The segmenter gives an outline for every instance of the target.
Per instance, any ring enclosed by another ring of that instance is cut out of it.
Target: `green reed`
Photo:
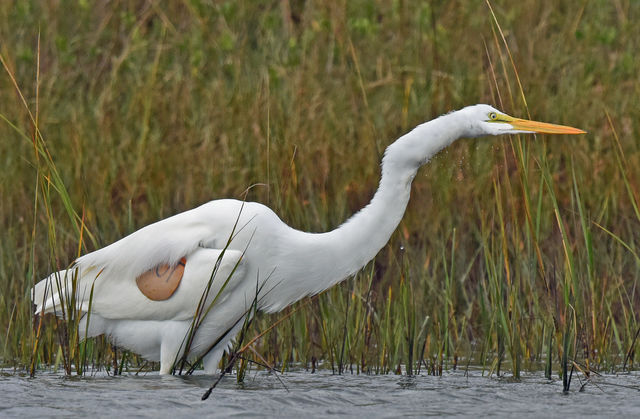
[[[481,365],[487,373],[519,375],[524,371],[544,369],[548,376],[636,367],[638,360],[639,197],[639,103],[636,79],[639,62],[633,46],[640,33],[632,18],[640,12],[636,3],[571,6],[548,1],[519,3],[355,2],[340,3],[282,2],[264,5],[195,1],[88,8],[81,3],[63,12],[53,4],[27,1],[0,7],[1,54],[6,75],[0,78],[0,154],[4,160],[0,178],[0,219],[3,235],[0,257],[0,359],[3,365],[36,369],[51,366],[82,372],[91,367],[115,370],[149,368],[133,354],[112,349],[104,337],[78,342],[74,316],[33,324],[30,288],[37,280],[66,267],[79,254],[104,246],[151,222],[215,198],[242,197],[249,184],[265,184],[251,189],[246,199],[269,204],[289,225],[312,232],[334,228],[369,201],[378,183],[380,158],[386,145],[412,126],[452,109],[479,102],[492,103],[510,114],[582,127],[590,133],[579,138],[532,137],[462,140],[437,157],[415,178],[408,212],[388,245],[354,279],[274,315],[259,314],[248,327],[246,341],[284,319],[244,350],[239,366],[244,375],[258,362],[282,369],[299,366],[332,368],[336,373],[440,373],[447,369]]]

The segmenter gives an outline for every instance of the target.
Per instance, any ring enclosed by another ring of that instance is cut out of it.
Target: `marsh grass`
[[[324,366],[338,373],[440,373],[446,369],[481,365],[487,373],[520,375],[522,371],[544,369],[548,377],[559,373],[568,391],[573,370],[587,377],[592,371],[628,369],[637,365],[640,260],[638,247],[640,219],[638,192],[640,93],[637,80],[638,3],[632,2],[585,4],[527,1],[512,5],[490,2],[353,2],[339,3],[284,2],[257,5],[234,2],[146,2],[64,8],[54,3],[26,2],[0,5],[1,55],[7,76],[0,79],[0,155],[4,161],[0,179],[0,220],[4,234],[0,254],[0,347],[2,364],[33,370],[50,366],[81,372],[91,367],[113,370],[148,368],[133,354],[114,351],[103,337],[78,343],[72,320],[33,322],[30,288],[41,277],[63,268],[78,255],[114,241],[144,225],[215,198],[240,197],[248,185],[261,183],[267,186],[251,189],[246,199],[266,203],[290,225],[312,232],[334,228],[368,202],[378,182],[378,163],[385,146],[415,124],[471,103],[491,102],[510,114],[577,126],[590,132],[581,138],[519,138],[462,140],[435,158],[415,179],[408,212],[388,245],[354,279],[274,315],[257,314],[242,337],[260,336],[241,352],[240,376],[258,363],[282,370],[292,365]]]
[[[191,348],[197,333],[201,325],[229,284],[242,260],[242,257],[237,261],[232,270],[225,278],[221,278],[219,272],[220,265],[228,249],[236,234],[242,210],[244,206],[241,206],[241,209],[237,216],[235,223],[224,247],[217,258],[209,279],[198,302],[193,318],[181,345],[180,349],[178,353],[179,359],[174,360],[172,368],[172,374],[181,374],[187,365],[191,352]],[[243,322],[239,342],[242,342],[247,328],[257,309],[257,298],[262,288],[256,283],[256,288],[255,297],[251,305],[247,310],[236,322]],[[236,324],[234,324],[197,359],[188,369],[187,374],[191,374],[204,357],[234,329]],[[209,298],[213,283],[216,278],[223,282],[215,296]],[[241,230],[245,226],[240,226]]]

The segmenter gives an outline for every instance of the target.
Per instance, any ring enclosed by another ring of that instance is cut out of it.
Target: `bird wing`
[[[75,273],[74,268],[54,274],[37,284],[34,290],[37,312],[52,312],[61,313],[61,305],[65,300],[69,301],[74,276],[78,275],[75,300],[77,308],[82,312],[90,311],[108,319],[163,320],[187,320],[193,318],[199,303],[204,295],[203,303],[205,307],[215,300],[215,304],[224,302],[233,292],[245,275],[246,264],[242,260],[243,253],[236,250],[228,250],[199,248],[188,255],[181,280],[176,290],[169,298],[162,300],[153,300],[144,295],[138,286],[135,277],[123,278],[111,278],[109,272],[97,275]],[[46,286],[48,297],[42,299]]]
[[[60,312],[62,300],[70,301],[73,278],[77,277],[75,292],[76,307],[83,312],[93,311],[105,318],[151,320],[184,319],[192,316],[204,289],[214,273],[213,286],[208,295],[217,295],[218,291],[230,292],[243,275],[242,251],[230,249],[227,245],[235,230],[242,207],[242,202],[231,200],[215,201],[149,225],[108,246],[78,258],[71,268],[53,274],[36,285],[33,290],[36,312]],[[175,267],[183,257],[186,261],[180,282],[174,293],[167,299],[160,301],[151,300],[142,293],[136,282],[146,272],[165,266]],[[233,279],[226,280],[233,272]],[[222,291],[222,283],[227,284]]]

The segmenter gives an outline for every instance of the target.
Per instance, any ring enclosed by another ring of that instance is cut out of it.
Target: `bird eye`
[[[491,112],[490,114],[489,112],[489,116],[490,120],[496,120],[497,118],[497,114],[495,112]]]

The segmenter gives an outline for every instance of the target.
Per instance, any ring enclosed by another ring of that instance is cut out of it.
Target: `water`
[[[199,399],[214,379],[210,376],[162,377],[155,373],[144,376],[129,376],[110,377],[103,373],[90,377],[65,377],[58,373],[42,372],[34,379],[5,371],[0,373],[0,417],[168,417],[177,417],[201,415],[227,417],[231,416],[244,417],[318,417],[334,414],[355,417],[439,416],[443,415],[509,417],[574,417],[581,416],[610,417],[640,417],[640,374],[604,375],[585,386],[583,391],[578,391],[581,383],[574,377],[570,393],[563,394],[561,380],[548,381],[540,374],[526,374],[519,383],[506,378],[482,377],[481,372],[471,371],[467,376],[461,371],[446,372],[442,377],[425,376],[409,377],[403,376],[333,375],[327,371],[316,372],[294,371],[279,376],[287,388],[272,374],[261,372],[248,374],[245,383],[238,386],[233,375],[225,377],[206,402]]]

